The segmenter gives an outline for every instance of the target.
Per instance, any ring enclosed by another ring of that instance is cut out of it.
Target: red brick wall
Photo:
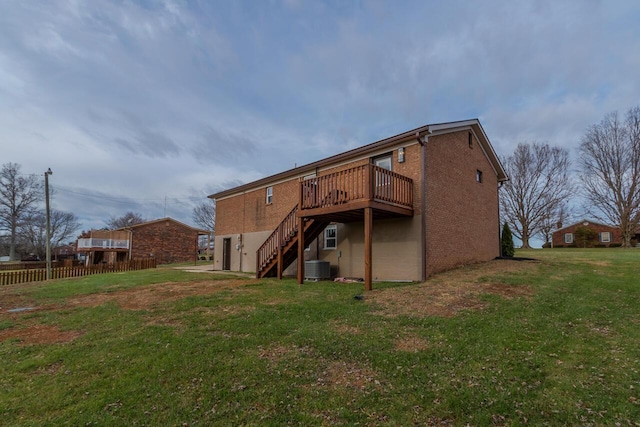
[[[298,177],[288,181],[273,185],[273,201],[271,205],[266,205],[266,189],[262,188],[239,195],[216,201],[216,234],[220,236],[261,231],[273,230],[298,202]],[[405,163],[397,163],[397,148],[387,150],[393,153],[393,170],[412,179],[414,183],[414,208],[416,215],[420,213],[420,146],[416,144],[405,147]],[[366,164],[371,161],[367,158],[318,172],[320,176]],[[401,144],[398,147],[405,146]]]
[[[452,268],[458,265],[489,260],[499,255],[498,185],[495,173],[475,137],[471,149],[468,143],[468,130],[455,133],[431,136],[427,145],[427,253],[429,274]],[[263,188],[225,199],[217,201],[217,235],[222,236],[273,230],[298,201],[298,178],[273,186],[273,204],[265,204],[266,192]],[[414,184],[414,215],[421,215],[421,146],[409,140],[379,153],[391,152],[393,156],[393,171],[413,179]],[[369,163],[369,157],[318,173],[321,175]],[[405,147],[405,162],[398,163],[398,147]],[[483,183],[476,183],[476,170],[483,171]]]
[[[431,274],[465,264],[490,260],[499,255],[498,183],[496,175],[475,138],[470,149],[468,142],[468,130],[454,133],[430,137],[427,146],[427,271]],[[483,183],[476,182],[476,170],[482,171]]]
[[[132,258],[149,258],[151,253],[160,264],[168,263],[194,261],[197,251],[197,232],[169,220],[154,222],[136,227],[132,229]]]
[[[589,223],[585,226],[595,231],[598,235],[593,243],[599,245],[601,244],[607,246],[613,243],[618,244],[622,244],[622,238],[620,230],[617,228],[595,223],[588,221],[582,221],[557,231],[552,234],[553,247],[564,247],[576,244],[575,232],[579,227],[583,227],[585,222]],[[604,243],[600,242],[599,232],[611,232],[611,243]],[[571,232],[574,236],[574,243],[570,244],[564,243],[564,235]]]
[[[272,230],[277,226],[298,202],[298,178],[289,181],[273,185],[273,197],[271,205],[266,203],[266,188],[259,189],[225,199],[216,202],[216,235],[224,235]]]

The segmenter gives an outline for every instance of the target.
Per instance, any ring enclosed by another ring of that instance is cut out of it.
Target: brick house
[[[77,252],[87,254],[86,261],[90,264],[96,264],[102,262],[112,263],[133,259],[156,258],[158,264],[193,261],[197,260],[198,252],[198,237],[204,235],[210,235],[208,231],[195,228],[171,218],[163,218],[115,230],[93,230],[82,236],[77,242]]]
[[[328,261],[336,276],[365,278],[365,288],[370,289],[372,280],[422,281],[430,274],[466,264],[490,260],[499,255],[498,187],[507,177],[479,121],[474,120],[428,125],[256,181],[208,196],[216,201],[216,225],[214,269],[253,272],[259,277],[296,274],[300,283],[304,280],[304,259]]]
[[[621,233],[618,227],[603,224],[590,220],[585,219],[567,226],[560,228],[552,233],[552,247],[581,247],[585,246],[589,247],[597,245],[602,245],[607,247],[612,246],[619,246],[623,243]],[[579,228],[585,228],[593,231],[593,239],[588,242],[580,242],[580,233],[576,234]]]

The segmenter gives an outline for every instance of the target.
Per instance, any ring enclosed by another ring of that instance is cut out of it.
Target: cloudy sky
[[[574,155],[585,128],[600,121],[607,112],[624,111],[640,103],[640,1],[625,1],[346,1],[292,0],[202,1],[0,0],[0,163],[19,163],[24,174],[41,174],[48,168],[53,169],[54,208],[76,213],[85,228],[103,227],[106,218],[132,210],[151,220],[169,215],[190,224],[193,205],[206,200],[208,194],[300,165],[430,123],[479,118],[499,155],[508,155],[518,142],[535,140],[568,147]]]

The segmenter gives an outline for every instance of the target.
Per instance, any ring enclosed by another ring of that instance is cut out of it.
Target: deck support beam
[[[365,266],[365,291],[372,291],[372,235],[373,227],[372,208],[368,207],[364,209],[364,226]]]
[[[282,279],[283,271],[283,256],[282,247],[283,246],[279,245],[277,257],[277,279],[280,280]]]
[[[298,220],[298,265],[297,272],[298,284],[302,285],[304,282],[305,273],[304,268],[304,251],[305,247],[304,236],[304,223],[305,219],[303,217],[299,217]]]

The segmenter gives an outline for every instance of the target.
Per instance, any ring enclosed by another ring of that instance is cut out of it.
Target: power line
[[[120,203],[129,203],[151,201],[161,202],[169,204],[178,204],[197,201],[206,199],[206,197],[201,198],[197,196],[193,196],[188,198],[176,198],[172,197],[154,198],[118,198],[106,196],[98,194],[90,194],[88,193],[75,191],[67,188],[58,186],[54,186],[56,192],[57,191],[88,197],[97,198],[103,200],[108,200]]]

